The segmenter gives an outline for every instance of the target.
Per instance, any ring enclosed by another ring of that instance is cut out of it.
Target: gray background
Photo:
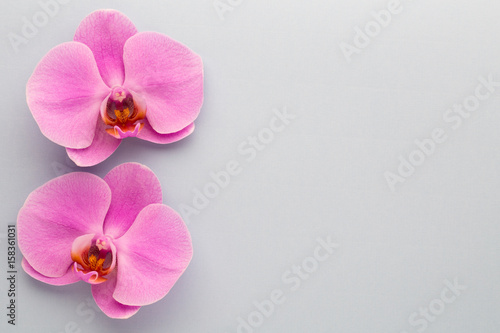
[[[69,1],[16,52],[7,38],[12,33],[20,35],[24,17],[30,19],[42,10],[38,1],[2,0],[0,7],[0,85],[2,100],[1,163],[0,294],[0,331],[25,332],[237,332],[238,316],[247,320],[256,309],[255,303],[269,299],[272,290],[282,290],[285,300],[251,330],[258,332],[454,332],[500,332],[499,235],[500,87],[455,129],[443,119],[448,109],[474,95],[480,77],[500,79],[500,4],[494,0],[401,1],[401,12],[348,61],[341,50],[341,43],[353,44],[357,27],[362,29],[374,19],[371,13],[386,9],[390,1],[357,0],[317,1],[231,1],[233,9],[219,16],[212,0],[190,1]],[[62,173],[79,170],[66,156],[64,149],[42,136],[25,103],[25,84],[39,60],[55,45],[70,40],[80,21],[93,10],[112,7],[125,13],[141,31],[158,31],[177,39],[202,56],[205,70],[205,100],[194,134],[178,143],[163,146],[128,138],[107,161],[86,170],[103,177],[113,166],[133,160],[147,165],[158,175],[164,189],[164,202],[179,211],[183,204],[192,206],[194,192],[212,181],[209,173],[223,170],[230,160],[238,161],[242,169],[197,215],[187,216],[195,253],[189,268],[167,296],[127,320],[111,320],[91,306],[90,286],[82,282],[64,287],[53,287],[36,281],[20,271],[17,276],[17,326],[6,325],[6,225],[14,223],[19,210],[30,191]],[[429,138],[434,129],[441,128],[447,137],[404,182],[391,189],[383,175],[387,172],[398,173],[399,157],[407,159],[417,148],[415,141]],[[297,117],[250,161],[237,147],[267,128],[277,108]],[[284,277],[294,264],[311,263],[318,237],[335,241],[340,246],[305,278],[295,291]],[[443,289],[450,298],[446,280],[466,287],[449,304],[440,300]],[[425,319],[418,311],[432,306],[438,315]]]

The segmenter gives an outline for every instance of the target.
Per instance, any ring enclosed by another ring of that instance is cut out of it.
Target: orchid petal
[[[122,237],[116,240],[118,266],[116,287],[113,294],[114,299],[123,304],[139,306],[150,304],[159,300],[166,295],[187,267],[192,257],[192,246],[189,231],[179,215],[171,208],[162,204],[152,204],[143,209],[139,214],[134,223]]]
[[[68,155],[77,165],[82,167],[93,166],[105,160],[117,149],[121,142],[121,140],[114,138],[105,131],[106,126],[100,117],[97,121],[97,125],[95,129],[95,135],[91,145],[86,148],[80,149],[75,149],[67,148],[66,150]]]
[[[136,163],[126,163],[118,166],[111,170],[104,178],[112,192],[111,204],[104,224],[104,228],[105,234],[117,238],[121,237],[129,228],[134,222],[137,216],[142,209],[150,204],[162,202],[162,194],[161,185],[157,177],[150,169],[143,165]]]
[[[109,89],[104,83],[101,78],[91,50],[86,45],[76,42],[67,42],[54,47],[39,63],[28,81],[26,93],[28,105],[43,134],[52,141],[63,146],[77,149],[86,148],[92,143],[101,102],[109,93]]]
[[[73,241],[78,237],[85,234],[94,233],[102,234],[102,225],[111,201],[111,192],[108,185],[100,178],[92,174],[76,172],[61,176],[48,182],[31,193],[24,204],[19,213],[17,222],[18,232],[19,248],[26,259],[37,272],[48,277],[60,277],[64,275],[72,263],[71,252]]]
[[[203,100],[203,66],[201,58],[187,47],[163,34],[152,32],[140,32],[128,39],[124,47],[124,63],[126,75],[124,86],[142,95],[147,103],[147,112],[146,116],[153,129],[157,132],[163,134],[178,132],[193,122],[198,116]]]
[[[85,44],[92,50],[101,76],[104,81],[109,87],[122,84],[125,76],[124,72],[123,57],[123,47],[128,38],[129,38],[138,32],[133,23],[123,14],[115,10],[108,9],[95,11],[83,19],[75,33],[74,40]]]
[[[116,301],[112,296],[116,283],[116,273],[111,273],[109,278],[106,282],[99,284],[92,285],[92,293],[95,300],[100,309],[108,316],[112,318],[125,319],[130,317],[139,311],[140,307],[138,306],[130,306],[122,304]]]
[[[66,273],[60,277],[48,277],[41,274],[34,269],[28,262],[25,258],[23,258],[21,264],[26,273],[32,277],[42,282],[49,284],[58,286],[70,284],[80,281],[79,277],[73,271],[71,266],[67,269]]]
[[[190,135],[194,130],[195,125],[192,123],[180,131],[168,134],[161,134],[155,131],[151,126],[147,120],[144,122],[144,126],[137,136],[138,138],[155,143],[160,144],[166,144],[175,142],[180,140]]]

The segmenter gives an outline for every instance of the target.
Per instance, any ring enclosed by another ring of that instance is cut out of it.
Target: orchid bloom
[[[73,41],[58,45],[49,51],[36,67],[27,84],[26,94],[28,106],[42,133],[53,142],[65,147],[70,158],[79,166],[92,166],[108,158],[118,147],[123,138],[132,137],[163,144],[177,141],[191,134],[203,101],[203,66],[201,58],[187,47],[163,34],[152,32],[139,32],[126,16],[115,10],[98,10],[85,17],[77,29]]]
[[[66,285],[82,280],[92,285],[92,294],[97,304],[107,316],[114,318],[128,318],[137,312],[141,306],[156,302],[166,295],[187,267],[192,257],[192,246],[189,232],[181,217],[172,209],[162,203],[162,193],[159,181],[153,172],[145,166],[135,163],[125,163],[114,168],[102,179],[90,173],[78,172],[66,174],[50,181],[31,193],[19,213],[17,222],[19,247],[23,255],[22,267],[33,278],[52,285]]]

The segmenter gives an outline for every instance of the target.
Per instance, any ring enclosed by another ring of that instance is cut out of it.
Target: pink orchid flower
[[[151,304],[163,298],[186,269],[192,257],[192,246],[189,231],[179,215],[171,208],[162,204],[162,193],[159,181],[153,172],[145,166],[135,163],[125,163],[114,168],[102,179],[90,173],[77,172],[64,175],[50,181],[31,193],[19,213],[17,222],[19,247],[23,255],[22,265],[27,274],[38,280],[53,285],[66,285],[82,280],[91,284],[93,297],[104,313],[113,318],[128,318],[137,312],[141,306]]]
[[[123,138],[132,137],[163,144],[177,141],[191,134],[203,101],[203,66],[201,58],[185,46],[162,34],[154,32],[137,32],[136,28],[128,18],[116,10],[98,10],[85,17],[77,29],[73,41],[61,44],[50,50],[38,64],[27,84],[27,103],[43,134],[52,141],[65,147],[70,158],[79,166],[92,166],[108,158],[118,147]]]

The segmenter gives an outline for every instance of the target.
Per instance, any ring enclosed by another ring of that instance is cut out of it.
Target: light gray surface
[[[448,109],[474,95],[480,77],[500,79],[500,4],[491,0],[404,1],[382,31],[348,61],[341,50],[342,43],[354,44],[355,27],[363,28],[375,19],[370,12],[386,9],[392,1],[266,1],[222,0],[236,5],[220,19],[212,1],[69,1],[16,53],[8,38],[10,33],[21,34],[22,20],[42,11],[38,1],[2,0],[0,5],[2,120],[1,168],[2,238],[30,192],[62,172],[80,170],[67,160],[64,149],[42,136],[25,103],[25,83],[39,60],[55,45],[70,40],[81,19],[97,8],[115,8],[125,13],[141,31],[156,30],[177,39],[202,56],[205,68],[205,102],[193,135],[181,142],[163,147],[128,138],[107,161],[86,170],[101,176],[120,163],[134,161],[148,165],[158,175],[164,189],[164,202],[179,211],[183,204],[192,206],[194,191],[211,182],[210,173],[223,170],[231,159],[239,162],[241,170],[198,215],[187,216],[195,253],[191,265],[170,293],[162,301],[143,308],[128,321],[111,320],[85,303],[91,300],[90,287],[83,282],[65,287],[51,287],[18,272],[17,326],[6,325],[7,279],[0,278],[0,330],[11,332],[134,332],[237,332],[238,318],[259,320],[254,303],[269,299],[272,292],[283,293],[281,304],[253,330],[257,332],[406,332],[494,333],[500,331],[499,213],[500,209],[500,87],[457,127],[444,119]],[[391,190],[383,174],[398,172],[399,156],[407,159],[417,147],[414,141],[429,138],[437,127],[447,136],[408,178]],[[250,162],[237,148],[268,127],[276,108],[297,116]],[[318,252],[323,261],[313,268],[317,239],[330,237],[339,246],[329,254]],[[307,279],[292,279],[291,266],[304,264],[312,270]],[[0,239],[1,276],[7,276],[5,237]],[[447,285],[456,282],[467,287],[454,295]],[[433,308],[426,319],[418,311]]]

